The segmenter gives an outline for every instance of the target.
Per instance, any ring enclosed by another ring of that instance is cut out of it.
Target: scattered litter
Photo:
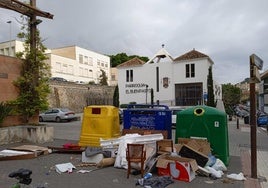
[[[208,157],[208,161],[206,165],[211,167],[212,166],[216,163],[216,157],[213,155],[209,154]]]
[[[72,163],[62,163],[64,164],[59,164],[55,165],[55,169],[57,173],[58,172],[60,174],[65,172],[72,173],[72,170],[76,168],[75,167]]]
[[[113,183],[119,183],[119,181],[116,177],[116,179],[113,179]]]
[[[209,177],[211,173],[210,171],[205,168],[204,168],[200,166],[198,166],[198,170],[197,171],[198,175],[203,176]]]
[[[91,172],[93,170],[80,170],[76,172],[78,173],[82,173],[82,174]]]
[[[208,184],[213,184],[215,182],[211,180],[207,180],[209,181],[203,181]]]
[[[205,168],[210,171],[211,175],[211,177],[216,178],[221,178],[224,173],[220,170],[215,170],[214,168],[207,166]]]
[[[159,176],[161,177],[157,176],[159,177],[152,177],[148,179],[143,179],[145,178],[138,179],[137,183],[135,184],[138,185],[145,187],[158,188],[160,187],[163,188],[169,185],[170,184],[174,183],[174,182],[170,176]]]
[[[96,163],[82,163],[75,166],[79,167],[83,167],[96,166]]]
[[[220,159],[216,159],[216,161],[214,165],[211,167],[214,168],[216,170],[227,171],[227,167],[225,165]]]
[[[239,174],[235,174],[235,173],[227,175],[227,179],[228,178],[236,180],[241,180],[239,181],[243,180],[247,180],[246,179],[241,171]]]

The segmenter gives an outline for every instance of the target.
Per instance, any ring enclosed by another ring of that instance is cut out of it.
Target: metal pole
[[[148,89],[148,85],[146,85],[146,105],[147,103],[147,99]]]

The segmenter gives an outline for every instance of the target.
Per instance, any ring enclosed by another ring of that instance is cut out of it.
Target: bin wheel
[[[60,117],[56,117],[56,122],[60,122],[61,121]]]

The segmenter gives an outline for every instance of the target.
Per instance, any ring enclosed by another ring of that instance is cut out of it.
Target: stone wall
[[[109,86],[102,86],[94,85],[80,84],[65,82],[60,82],[52,81],[54,82],[50,82],[50,86],[51,92],[48,98],[49,103],[50,107],[66,107],[76,112],[77,113],[82,113],[85,106],[94,105],[113,105],[113,96],[115,87]]]

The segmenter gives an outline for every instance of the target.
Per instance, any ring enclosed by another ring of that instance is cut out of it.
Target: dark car
[[[53,121],[60,122],[66,120],[64,121],[69,121],[77,119],[77,117],[74,112],[66,108],[52,108],[54,109],[50,109],[44,112],[39,114],[39,120],[40,122],[47,121]]]
[[[50,80],[51,81],[65,82],[67,82],[67,80],[63,78],[59,77],[51,77]]]

